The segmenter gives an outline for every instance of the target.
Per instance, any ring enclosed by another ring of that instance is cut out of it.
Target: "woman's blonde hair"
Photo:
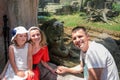
[[[27,31],[29,31],[29,35],[30,35],[30,31],[35,30],[39,30],[39,31],[41,35],[41,40],[39,44],[41,45],[39,46],[43,46],[47,45],[46,37],[43,31],[39,29],[41,28],[34,26],[33,26]],[[32,43],[31,38],[29,41]]]

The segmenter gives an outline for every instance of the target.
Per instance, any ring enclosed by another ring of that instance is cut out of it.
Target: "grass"
[[[109,30],[118,31],[120,31],[120,15],[117,17],[112,18],[111,22],[110,19],[108,22],[110,23],[105,23],[101,21],[102,22],[95,22],[87,21],[87,17],[86,19],[87,16],[83,13],[75,13],[77,14],[67,15],[52,15],[46,19],[50,19],[55,18],[61,21],[64,21],[64,26],[67,27],[74,27],[78,25],[89,26],[89,27],[102,28]],[[114,22],[116,21],[119,23]],[[80,16],[81,15],[83,16]]]

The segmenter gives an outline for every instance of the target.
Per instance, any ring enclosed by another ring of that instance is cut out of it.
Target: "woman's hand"
[[[32,78],[35,74],[34,73],[33,71],[29,70],[27,72],[28,76]]]
[[[49,71],[53,72],[52,73],[56,75],[56,69],[53,69]]]
[[[47,62],[41,61],[42,65],[52,72],[54,74],[56,74],[56,69],[54,69],[50,66],[49,66]]]

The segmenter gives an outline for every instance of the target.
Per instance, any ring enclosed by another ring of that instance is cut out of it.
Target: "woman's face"
[[[31,30],[30,33],[30,38],[33,43],[35,43],[39,44],[41,40],[41,36],[40,31],[36,29],[37,30]]]

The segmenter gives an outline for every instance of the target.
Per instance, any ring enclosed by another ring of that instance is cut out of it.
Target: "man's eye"
[[[73,38],[74,41],[76,38]]]
[[[78,38],[81,38],[83,36],[78,36]]]

